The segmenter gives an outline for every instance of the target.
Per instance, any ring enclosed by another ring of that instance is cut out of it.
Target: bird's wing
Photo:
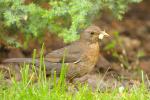
[[[75,62],[79,60],[81,56],[84,51],[84,49],[86,48],[82,47],[82,43],[77,42],[75,43],[60,49],[53,51],[50,53],[49,53],[45,56],[45,60],[47,61],[54,62],[58,62],[56,63],[61,62],[62,62],[63,58],[64,60],[64,62],[67,63],[71,62]]]
[[[68,63],[72,62],[77,63],[80,61],[80,57],[84,51],[85,48],[84,48],[82,43],[76,42],[72,44],[63,48],[56,50],[52,51],[52,52],[47,54],[44,59],[46,63],[48,61],[54,63],[62,63],[63,58],[64,59],[64,63]],[[7,59],[2,62],[17,63],[21,63],[25,62],[27,63],[31,63],[33,62],[32,58],[9,58],[11,59]],[[36,59],[34,60],[36,64],[39,63],[39,59]]]

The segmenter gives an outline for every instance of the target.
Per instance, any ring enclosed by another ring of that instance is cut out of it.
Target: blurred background
[[[143,69],[150,77],[150,14],[150,0],[95,0],[96,1],[90,0],[1,0],[0,3],[0,61],[6,58],[19,57],[32,57],[33,50],[36,49],[37,51],[37,58],[40,54],[40,50],[43,42],[45,46],[44,52],[45,54],[51,51],[62,47],[74,41],[79,39],[79,33],[87,27],[92,24],[96,24],[112,36],[108,39],[104,39],[100,45],[101,49],[101,53],[108,62],[112,65],[112,69],[116,70],[119,73],[121,70],[126,71],[126,70],[131,71],[138,72],[139,69]]]

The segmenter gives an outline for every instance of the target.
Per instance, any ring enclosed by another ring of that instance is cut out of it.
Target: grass
[[[114,90],[104,91],[93,91],[86,85],[81,86],[81,85],[78,86],[78,90],[70,91],[69,92],[68,87],[69,87],[64,80],[66,79],[64,78],[60,78],[57,83],[56,81],[56,77],[52,78],[54,79],[49,79],[45,80],[44,77],[40,76],[42,77],[40,80],[40,77],[36,83],[35,83],[30,80],[27,76],[28,73],[27,70],[29,66],[28,65],[24,65],[27,67],[24,69],[23,68],[22,77],[22,81],[18,82],[13,79],[11,80],[13,81],[12,85],[10,85],[2,84],[0,87],[0,100],[150,100],[150,93],[147,88],[146,89],[144,85],[140,85],[142,86],[138,88],[133,88],[130,90],[119,91],[118,87]],[[61,77],[65,76],[63,72]]]
[[[146,89],[144,85],[141,85],[141,87],[128,90],[125,89],[125,90],[121,92],[117,87],[115,90],[105,91],[93,91],[86,85],[81,86],[81,85],[78,86],[78,90],[76,91],[70,91],[68,90],[68,86],[64,80],[64,77],[62,81],[60,77],[59,82],[53,81],[57,79],[50,79],[44,80],[44,78],[35,83],[31,81],[26,77],[24,77],[24,78],[22,81],[18,82],[14,80],[12,85],[8,86],[6,86],[6,84],[1,85],[0,88],[0,100],[150,100],[150,92]],[[23,74],[22,76],[24,76]],[[27,67],[28,69],[28,66]]]
[[[62,64],[62,68],[60,77],[57,81],[56,76],[56,75],[55,71],[53,77],[46,79],[45,71],[44,64],[42,63],[44,59],[42,55],[40,61],[41,64],[40,65],[39,74],[36,82],[33,81],[33,75],[32,73],[30,77],[29,70],[29,66],[28,64],[24,64],[22,69],[21,70],[21,74],[22,80],[19,82],[12,78],[12,84],[10,85],[5,84],[5,83],[3,80],[2,74],[0,74],[1,75],[0,84],[0,100],[150,100],[150,92],[146,87],[144,84],[144,82],[142,82],[140,87],[130,89],[125,89],[121,91],[120,90],[119,88],[113,89],[115,90],[98,91],[94,91],[85,84],[86,85],[79,85],[78,84],[77,89],[73,88],[73,85],[68,85],[70,84],[66,83],[65,75],[66,71],[66,65],[64,64]],[[34,62],[33,64],[33,70],[34,68]],[[36,55],[33,55],[33,59],[35,56]],[[70,88],[72,87],[73,89]]]

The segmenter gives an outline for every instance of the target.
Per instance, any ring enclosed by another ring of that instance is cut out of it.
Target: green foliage
[[[91,24],[93,19],[97,16],[102,14],[102,10],[105,9],[109,9],[116,18],[121,19],[122,19],[122,16],[126,11],[129,5],[127,4],[140,2],[142,0],[43,0],[39,2],[34,2],[27,4],[24,3],[24,0],[0,0],[0,25],[1,29],[0,31],[8,29],[13,29],[13,30],[12,34],[19,33],[19,32],[23,33],[26,38],[26,40],[30,40],[31,39],[28,39],[33,37],[38,38],[43,36],[45,30],[49,30],[50,31],[58,34],[58,36],[63,37],[64,41],[67,42],[73,41],[79,38],[78,31],[79,31],[84,28]],[[44,2],[49,3],[50,8],[48,9],[41,7],[42,3],[46,3]]]
[[[0,34],[0,39],[4,41],[6,41],[7,44],[14,47],[18,48],[22,46],[21,45],[19,42],[17,42],[15,38],[12,38],[2,34]]]

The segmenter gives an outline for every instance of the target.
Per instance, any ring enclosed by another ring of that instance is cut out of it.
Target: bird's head
[[[96,42],[98,42],[99,38],[101,40],[106,36],[107,37],[110,35],[108,34],[104,31],[103,31],[97,26],[91,25],[93,26],[90,26],[86,29],[85,29],[81,35],[80,39],[83,40],[93,43]]]

